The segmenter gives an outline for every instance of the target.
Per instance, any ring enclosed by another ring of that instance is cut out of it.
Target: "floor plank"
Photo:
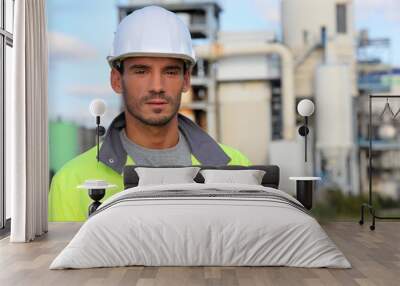
[[[324,229],[353,265],[353,269],[315,269],[288,267],[145,267],[141,266],[76,270],[66,270],[50,271],[48,267],[57,254],[64,248],[81,226],[81,223],[49,223],[49,233],[31,243],[10,243],[8,238],[0,240],[0,285],[4,286],[13,285],[68,285],[125,285],[148,286],[178,286],[182,285],[209,286],[223,285],[232,286],[296,285],[315,286],[321,285],[378,286],[400,285],[397,276],[400,272],[400,226],[398,222],[379,221],[375,231],[370,231],[368,225],[361,226],[355,221],[338,221],[323,225]]]

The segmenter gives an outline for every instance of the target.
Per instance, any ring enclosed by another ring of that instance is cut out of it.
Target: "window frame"
[[[14,14],[15,0],[0,0],[0,4],[1,6],[0,11],[1,15],[0,28],[0,59],[1,64],[0,71],[0,116],[1,120],[0,125],[0,237],[4,236],[8,234],[10,230],[10,219],[7,219],[6,214],[6,204],[5,173],[5,130],[6,126],[5,119],[6,87],[7,84],[6,79],[6,65],[7,53],[6,55],[7,46],[13,48],[13,34],[6,30],[6,23],[7,19],[6,10],[6,1],[12,1],[13,8],[12,10]],[[15,15],[10,16],[12,17]]]

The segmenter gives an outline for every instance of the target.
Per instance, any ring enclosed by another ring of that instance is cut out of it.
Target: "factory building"
[[[355,33],[353,22],[353,1],[333,0],[322,1],[314,0],[283,0],[282,5],[282,42],[277,41],[279,37],[270,31],[222,32],[219,29],[220,14],[223,9],[218,1],[132,1],[118,7],[120,19],[135,10],[150,4],[157,4],[177,13],[189,25],[192,36],[197,41],[196,48],[198,62],[193,74],[192,90],[184,98],[181,112],[191,117],[212,136],[219,141],[237,148],[246,154],[254,164],[276,164],[281,166],[282,188],[291,189],[295,188],[287,177],[295,175],[318,175],[323,177],[325,183],[336,185],[346,192],[358,192],[357,146],[355,136],[354,98],[358,95],[356,64]],[[303,120],[296,112],[296,104],[303,98],[310,98],[315,104],[315,113],[311,119],[309,161],[304,162],[304,139],[296,132]]]

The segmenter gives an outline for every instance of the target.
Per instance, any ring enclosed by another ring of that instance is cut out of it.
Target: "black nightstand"
[[[297,200],[303,204],[306,209],[310,210],[312,207],[312,201],[313,196],[314,182],[322,179],[319,177],[289,177],[290,180],[295,180],[296,182],[296,196]]]
[[[82,189],[87,189],[89,197],[93,200],[92,204],[89,206],[88,211],[88,216],[89,216],[94,212],[97,210],[97,209],[101,204],[100,200],[105,196],[105,193],[107,189],[117,187],[116,185],[107,183],[106,181],[102,180],[86,180],[84,184],[77,187],[77,188]]]

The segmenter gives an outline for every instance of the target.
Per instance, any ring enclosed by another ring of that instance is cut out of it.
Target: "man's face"
[[[123,72],[121,75],[117,70],[113,69],[111,75],[111,83],[113,88],[117,93],[121,93],[124,99],[126,110],[132,116],[147,125],[156,126],[162,126],[167,124],[177,113],[180,107],[181,93],[187,91],[190,85],[190,71],[187,71],[184,75],[183,60],[170,58],[142,57],[127,58],[123,62]]]

